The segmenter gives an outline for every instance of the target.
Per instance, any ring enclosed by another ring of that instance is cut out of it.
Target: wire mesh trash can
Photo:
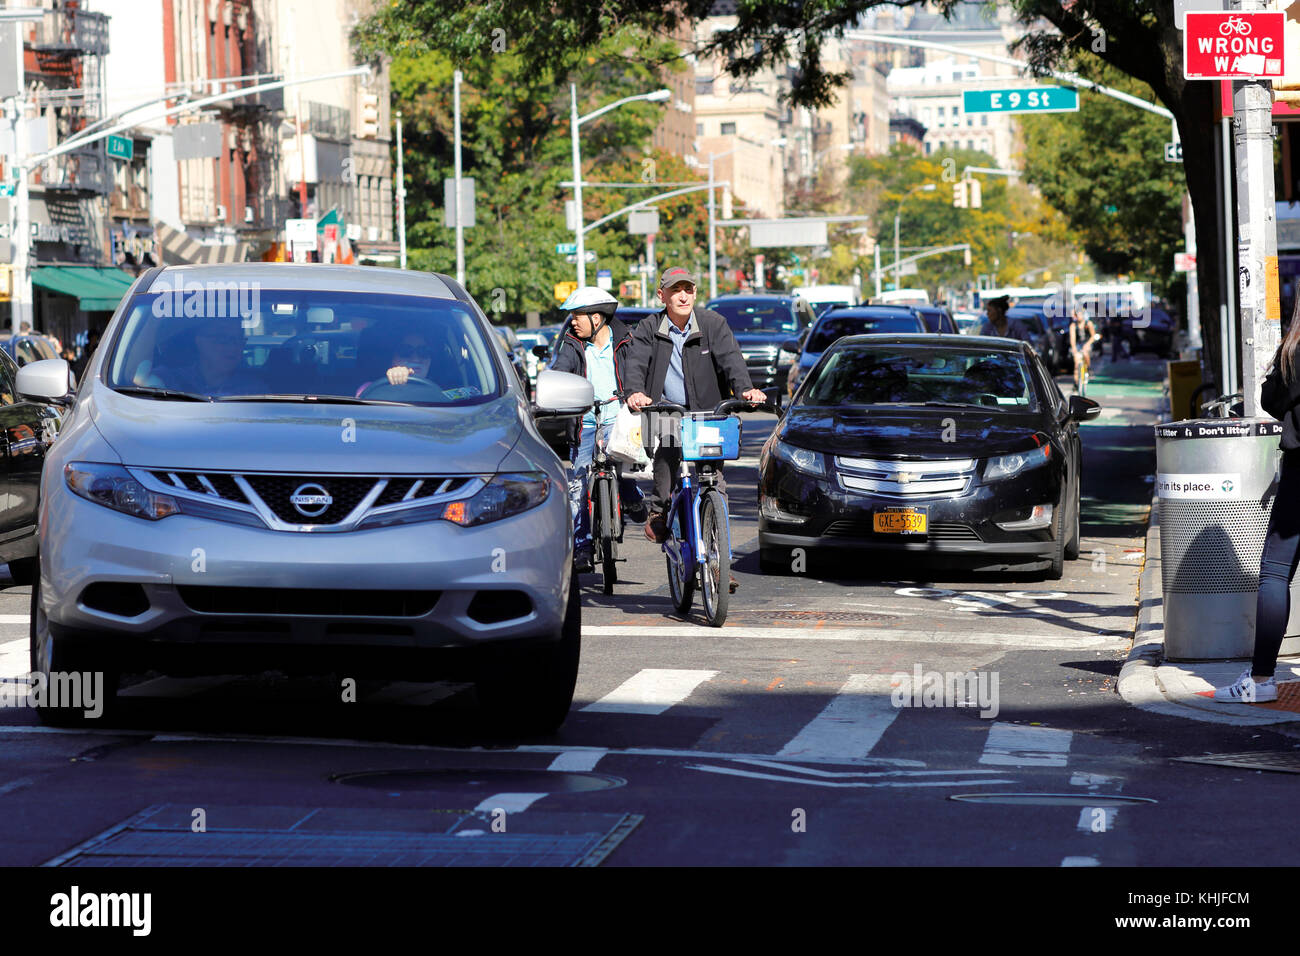
[[[1224,660],[1252,657],[1260,559],[1277,482],[1282,424],[1270,418],[1214,418],[1163,423],[1155,426],[1164,616],[1165,658],[1171,660]],[[1300,653],[1300,637],[1284,640],[1281,654]],[[1298,610],[1293,586],[1293,611]]]

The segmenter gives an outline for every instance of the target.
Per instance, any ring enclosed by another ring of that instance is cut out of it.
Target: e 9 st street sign
[[[1018,113],[1071,112],[1079,110],[1078,90],[1059,87],[1034,87],[992,90],[963,90],[963,113]]]

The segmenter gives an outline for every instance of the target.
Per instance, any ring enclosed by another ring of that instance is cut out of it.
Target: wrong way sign
[[[1186,14],[1186,28],[1184,32],[1184,75],[1186,79],[1223,79],[1276,78],[1284,75],[1284,35],[1286,14],[1282,12],[1206,12],[1189,10]]]

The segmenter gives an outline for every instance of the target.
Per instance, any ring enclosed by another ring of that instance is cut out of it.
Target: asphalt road
[[[1131,642],[1151,474],[1159,369],[1152,360],[1102,370],[1094,392],[1107,412],[1085,428],[1084,553],[1056,583],[1029,572],[938,572],[915,566],[816,565],[803,574],[763,575],[757,569],[753,466],[774,418],[749,415],[742,461],[729,469],[739,584],[727,626],[713,629],[671,611],[660,549],[630,533],[615,595],[601,595],[599,574],[584,577],[584,648],[573,712],[557,735],[533,740],[493,740],[479,727],[472,689],[459,685],[361,684],[358,703],[341,703],[336,680],[137,678],[120,722],[91,730],[49,730],[28,709],[0,708],[0,839],[9,865],[67,862],[424,863],[660,865],[793,864],[1107,866],[1212,865],[1252,838],[1256,820],[1282,819],[1292,806],[1291,778],[1173,762],[1175,756],[1292,745],[1268,732],[1198,724],[1133,710],[1114,693],[1114,682]],[[0,666],[8,676],[25,671],[28,588],[0,590]],[[1054,805],[985,803],[953,798],[1009,793],[1064,794]],[[1285,845],[1259,842],[1250,863],[1289,864]],[[933,675],[974,675],[974,680],[938,693]],[[194,839],[198,819],[214,839]]]

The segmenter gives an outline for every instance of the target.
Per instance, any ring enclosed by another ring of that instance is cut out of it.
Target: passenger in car
[[[235,319],[208,320],[191,333],[184,333],[194,345],[193,358],[184,364],[156,366],[149,373],[144,384],[152,386],[205,394],[219,393],[225,395],[261,391],[264,383],[243,364],[243,349],[245,338],[241,320]]]

